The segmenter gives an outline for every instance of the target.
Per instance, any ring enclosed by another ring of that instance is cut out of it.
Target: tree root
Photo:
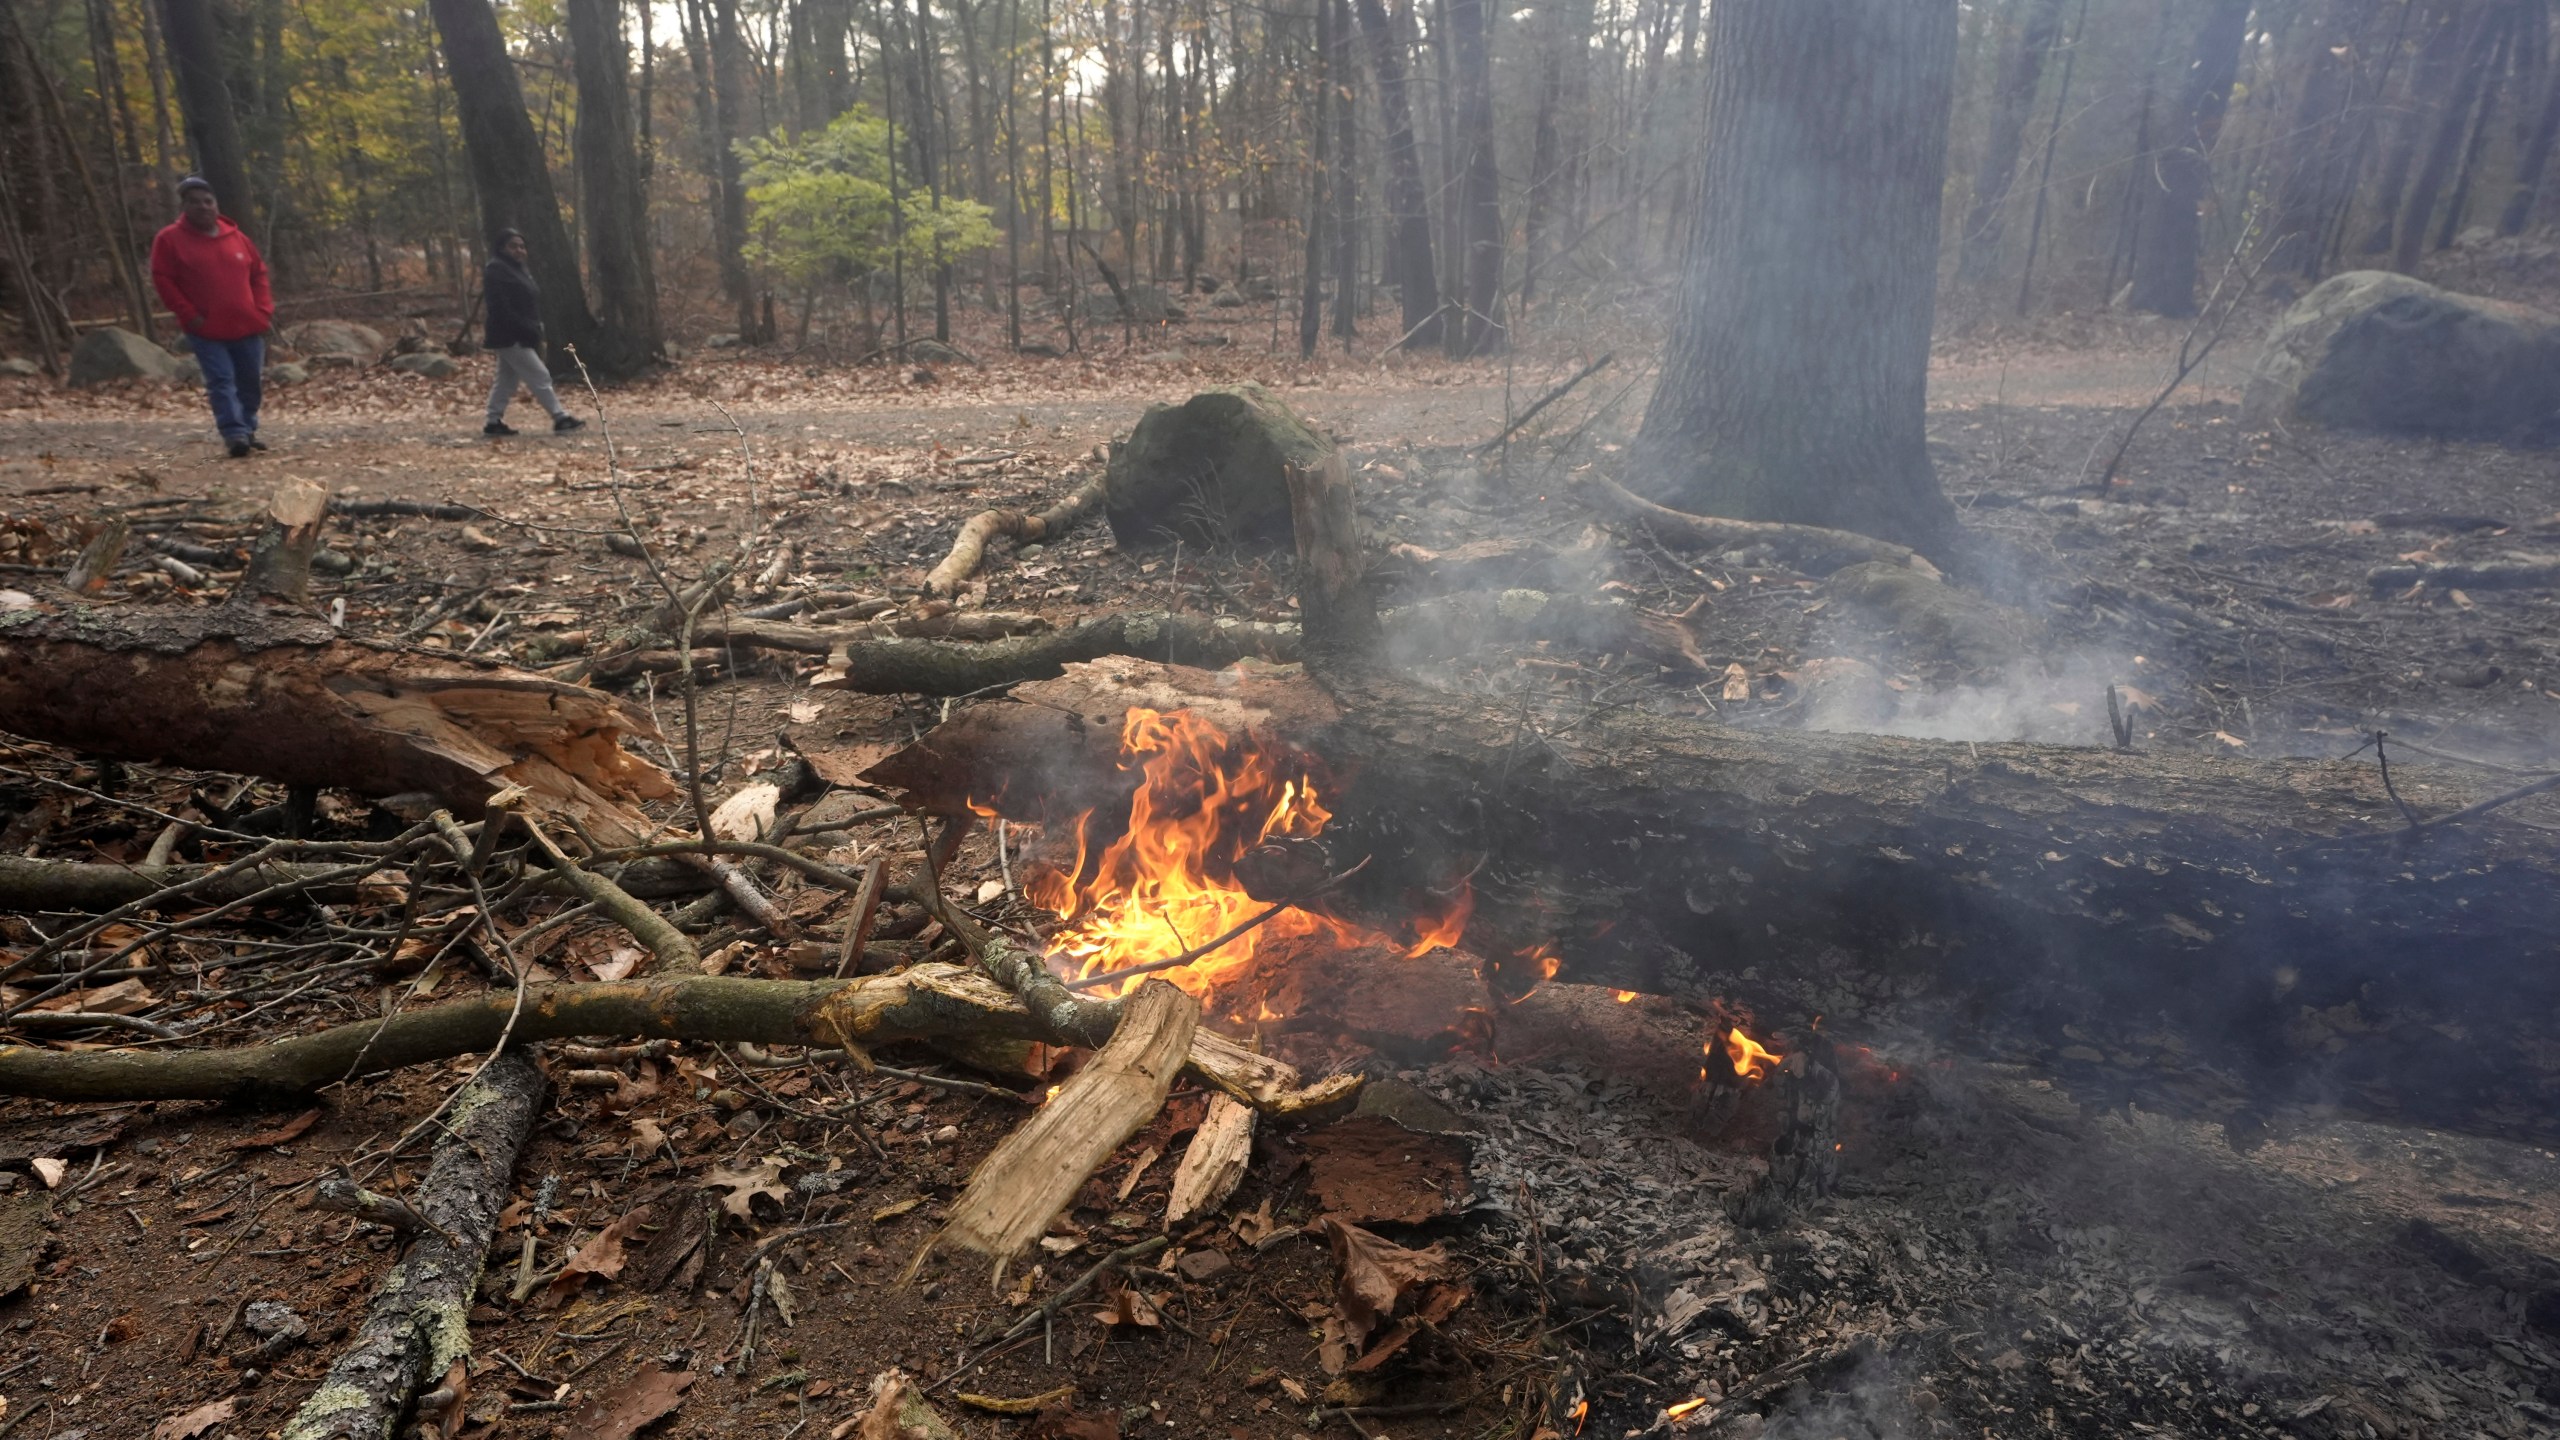
[[[284,1428],[284,1440],[388,1440],[424,1386],[443,1377],[470,1352],[467,1315],[519,1154],[545,1093],[544,1075],[520,1050],[497,1056],[452,1102],[426,1178],[413,1192],[414,1208],[425,1224],[378,1290],[354,1342]]]
[[[1876,561],[1908,566],[1937,576],[1938,570],[1915,551],[1893,542],[1845,531],[1781,522],[1749,521],[1700,516],[1662,506],[1605,477],[1594,475],[1580,481],[1583,501],[1610,518],[1646,525],[1667,542],[1719,548],[1765,543],[1816,575],[1857,562]]]
[[[987,542],[999,536],[1011,538],[1020,546],[1047,541],[1071,530],[1099,508],[1103,499],[1103,482],[1098,476],[1057,504],[1035,514],[1016,510],[987,510],[972,517],[962,525],[947,556],[929,574],[924,585],[929,595],[948,597],[957,595],[981,564]]]

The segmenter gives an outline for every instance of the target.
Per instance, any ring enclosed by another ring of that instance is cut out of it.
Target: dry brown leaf
[[[58,1188],[67,1173],[68,1166],[64,1160],[54,1157],[33,1157],[29,1163],[48,1190]]]
[[[609,983],[626,979],[637,970],[645,955],[638,947],[621,946],[615,948],[605,960],[592,963],[589,967],[596,980]]]
[[[192,1440],[232,1418],[237,1408],[236,1397],[227,1397],[203,1404],[160,1421],[151,1432],[151,1440]]]
[[[1339,1373],[1379,1326],[1391,1315],[1406,1292],[1423,1283],[1445,1277],[1451,1261],[1438,1243],[1424,1250],[1409,1250],[1330,1215],[1314,1222],[1331,1243],[1338,1270],[1334,1308],[1326,1323],[1322,1353],[1328,1373]]]
[[[105,986],[73,991],[30,1006],[32,1010],[48,1012],[135,1014],[158,1003],[158,999],[140,979],[124,979]]]
[[[780,1182],[785,1163],[775,1158],[768,1158],[754,1166],[740,1169],[715,1168],[706,1175],[704,1184],[729,1190],[720,1203],[728,1213],[742,1219],[751,1218],[753,1199],[761,1194],[779,1202],[788,1201],[789,1189]]]
[[[894,1368],[875,1376],[871,1383],[874,1404],[864,1414],[842,1423],[829,1432],[830,1440],[847,1440],[847,1436],[865,1440],[956,1440],[955,1432],[923,1398],[905,1372]]]
[[[1752,690],[1751,681],[1746,668],[1737,661],[1726,666],[1722,679],[1721,699],[1728,702],[1746,702],[1751,698]]]
[[[649,1206],[642,1206],[616,1219],[576,1251],[549,1284],[544,1297],[544,1308],[556,1308],[580,1292],[589,1276],[609,1280],[620,1277],[627,1259],[626,1242],[650,1216]]]
[[[696,1378],[696,1371],[665,1371],[655,1360],[642,1366],[630,1379],[602,1394],[574,1416],[566,1432],[570,1440],[631,1440],[640,1430],[677,1410],[686,1391]]]
[[[1134,1286],[1123,1286],[1106,1299],[1099,1313],[1100,1320],[1106,1328],[1129,1327],[1151,1329],[1161,1328],[1161,1315],[1152,1300]]]
[[[273,1147],[289,1143],[310,1130],[321,1118],[322,1110],[314,1108],[297,1115],[276,1128],[237,1138],[229,1143],[232,1150],[247,1150]]]

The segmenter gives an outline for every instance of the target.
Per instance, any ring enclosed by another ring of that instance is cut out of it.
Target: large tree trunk
[[[2317,279],[2323,264],[2327,227],[2352,182],[2353,143],[2348,112],[2361,101],[2365,62],[2354,43],[2370,24],[2376,7],[2371,0],[2329,0],[2298,21],[2305,28],[2299,88],[2292,129],[2283,148],[2288,160],[2277,186],[2277,203],[2269,230],[2274,240],[2269,265],[2298,271],[2306,279]]]
[[[1457,84],[1456,142],[1459,150],[1458,207],[1465,314],[1451,336],[1451,357],[1463,359],[1495,353],[1508,345],[1508,328],[1503,318],[1502,288],[1504,241],[1495,140],[1489,27],[1484,0],[1448,0],[1447,12]]]
[[[2026,15],[2003,54],[1990,104],[1991,114],[1974,180],[1971,205],[1962,228],[1958,262],[1958,280],[1971,286],[1987,283],[1996,271],[2004,231],[2006,210],[2047,53],[2053,49],[2060,32],[2062,0],[2026,0]]]
[[[2531,223],[2543,178],[2556,142],[2560,140],[2560,56],[2545,62],[2546,95],[2517,162],[2514,189],[2501,215],[2498,232],[2509,237],[2523,232]]]
[[[2252,1125],[2280,1107],[2303,1106],[2550,1143],[2560,1136],[2560,860],[2536,829],[2495,815],[2409,834],[2372,765],[1738,730],[1634,710],[1570,706],[1550,716],[1367,673],[1247,679],[1107,659],[961,713],[871,775],[949,814],[988,804],[1015,820],[1052,821],[1098,806],[1097,851],[1134,784],[1117,751],[1125,709],[1189,707],[1234,736],[1251,730],[1306,757],[1333,818],[1310,853],[1239,864],[1241,882],[1275,900],[1367,862],[1320,904],[1402,941],[1471,884],[1466,948],[1493,957],[1544,947],[1573,979],[1701,1000],[1740,1000],[1782,1032],[1813,1023],[1841,1038],[1950,1049],[2046,1066],[2093,1104],[2125,1100]],[[2451,776],[2395,766],[2400,791],[2439,815],[2474,796]]]
[[[2503,31],[2507,11],[2493,10],[2476,15],[2470,28],[2462,62],[2435,118],[2426,151],[2400,212],[2393,245],[2392,268],[2406,274],[2415,272],[2430,223],[2462,147],[2473,110],[2487,84],[2491,60]]]
[[[247,158],[225,72],[210,0],[160,0],[160,15],[196,172],[212,184],[228,215],[255,235],[261,229],[252,210]]]
[[[615,378],[635,374],[661,357],[663,351],[646,189],[634,140],[627,51],[621,34],[621,0],[568,0],[565,9],[572,41],[578,100],[574,138],[589,272],[595,280],[601,333],[590,364]]]
[[[1634,486],[1693,513],[1844,528],[1934,549],[1949,537],[1953,519],[1926,452],[1923,412],[1956,32],[1954,0],[1722,0],[1709,11],[1707,138],[1683,295],[1635,453]]]
[[[1402,344],[1413,348],[1440,344],[1440,303],[1421,162],[1412,119],[1403,45],[1380,0],[1355,0],[1359,23],[1368,40],[1377,89],[1388,165],[1387,197],[1393,228],[1389,257],[1390,279],[1398,288],[1402,311]]]
[[[2179,120],[2163,152],[2152,162],[2159,182],[2145,209],[2150,220],[2133,280],[2132,309],[2183,318],[2195,314],[2202,208],[2211,186],[2211,157],[2226,113],[2252,0],[2213,0],[2199,33],[2178,112]]]
[[[574,363],[564,350],[574,344],[582,354],[597,350],[597,328],[582,288],[574,247],[563,222],[539,138],[528,115],[515,67],[489,0],[429,0],[455,93],[459,121],[486,232],[511,227],[526,235],[530,266],[540,289],[544,324],[555,370],[574,371]]]

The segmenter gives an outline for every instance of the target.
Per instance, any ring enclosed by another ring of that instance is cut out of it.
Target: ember
[[[1322,934],[1347,947],[1396,942],[1292,906],[1280,908],[1262,925],[1245,928],[1271,907],[1250,895],[1235,871],[1244,854],[1269,842],[1314,839],[1331,819],[1307,767],[1276,748],[1234,737],[1188,710],[1164,712],[1138,707],[1128,710],[1121,736],[1122,766],[1141,772],[1125,831],[1092,856],[1093,812],[1074,821],[1072,857],[1058,868],[1035,872],[1025,888],[1031,899],[1067,922],[1049,939],[1052,958],[1078,979],[1102,976],[1213,947],[1194,962],[1166,973],[1175,984],[1203,997],[1248,965],[1262,941]],[[1399,947],[1409,958],[1458,942],[1472,907],[1472,894],[1463,888],[1435,914],[1415,919],[1416,939]]]

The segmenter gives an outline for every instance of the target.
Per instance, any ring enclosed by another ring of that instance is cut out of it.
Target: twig
[[[2398,793],[2391,777],[2385,741],[2387,732],[2378,729],[2374,733],[2373,742],[2382,781],[2387,794],[2406,820],[2411,831],[2423,830],[2427,824],[2418,814]]]
[[[2129,425],[2105,467],[2091,488],[2102,495],[2107,491],[2140,429],[2219,345],[2276,248],[2270,245],[2242,277],[2238,292],[2220,306],[2218,318],[2215,307],[2258,228],[2253,220],[2242,227],[2242,237],[2215,288],[2182,340],[2175,372],[2159,393]],[[2194,348],[2195,337],[2210,318],[2214,326],[2201,348]]]
[[[1171,1237],[1158,1234],[1113,1251],[1076,1279],[1025,1314],[999,1338],[941,1378],[924,1387],[926,1394],[949,1386],[1007,1344],[1028,1335],[1033,1328],[1051,1319],[1060,1309],[1092,1287],[1101,1276],[1166,1247]]]
[[[1495,438],[1474,447],[1474,453],[1484,453],[1501,447],[1546,408],[1569,393],[1584,380],[1610,365],[1614,359],[1614,352],[1608,352],[1593,361],[1532,404]]]

